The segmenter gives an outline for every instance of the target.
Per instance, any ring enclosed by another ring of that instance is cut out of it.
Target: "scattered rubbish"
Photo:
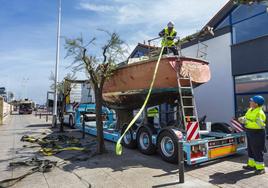
[[[21,161],[15,162],[11,162],[10,165],[11,167],[26,166],[35,166],[26,173],[20,176],[13,178],[7,179],[0,181],[0,188],[4,188],[9,187],[14,185],[21,180],[27,176],[32,174],[36,172],[40,172],[44,173],[49,171],[54,167],[58,164],[57,163],[56,161],[44,160],[39,159],[36,157],[35,157],[30,160]]]

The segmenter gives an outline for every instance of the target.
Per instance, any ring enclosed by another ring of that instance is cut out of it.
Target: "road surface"
[[[178,166],[176,165],[167,163],[161,160],[159,156],[147,156],[140,153],[136,150],[132,150],[124,149],[123,155],[119,157],[114,154],[114,143],[106,142],[107,153],[100,155],[87,154],[75,160],[68,160],[72,157],[81,155],[81,152],[73,151],[66,151],[51,157],[45,157],[48,159],[59,161],[64,163],[58,167],[54,168],[51,172],[45,173],[38,172],[27,177],[17,183],[12,187],[27,188],[25,187],[42,188],[75,187],[79,188],[88,187],[163,187],[202,187],[206,188],[213,187],[268,187],[268,175],[255,176],[253,173],[242,170],[242,165],[246,159],[246,155],[238,155],[192,167],[186,167],[185,184],[178,184]],[[15,114],[10,116],[5,125],[0,126],[0,151],[0,180],[15,177],[24,173],[29,169],[25,168],[8,168],[9,162],[18,161],[36,156],[42,158],[38,151],[40,147],[30,147],[35,145],[19,141],[23,135],[31,135],[37,137],[41,137],[47,135],[58,134],[57,129],[51,130],[49,122],[45,122],[45,117],[40,118],[33,115],[19,115]],[[74,129],[66,129],[65,134],[81,138],[81,132]],[[80,142],[87,143],[94,141],[94,137],[88,136],[84,139]],[[266,164],[268,159],[266,154]],[[94,147],[91,152],[94,153]]]

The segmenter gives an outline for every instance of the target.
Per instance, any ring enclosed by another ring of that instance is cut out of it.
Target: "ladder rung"
[[[195,106],[183,106],[183,108],[195,108]]]
[[[183,96],[181,97],[186,99],[189,98],[195,98],[192,96]]]
[[[179,87],[182,89],[192,89],[192,87]]]
[[[189,116],[185,115],[185,118],[189,117],[190,118],[196,118],[196,116]]]

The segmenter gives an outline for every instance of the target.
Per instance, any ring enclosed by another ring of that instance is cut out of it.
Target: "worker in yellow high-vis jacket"
[[[264,163],[263,154],[265,150],[265,136],[266,116],[264,112],[263,111],[262,107],[265,101],[263,97],[259,95],[250,98],[250,107],[244,117],[240,118],[239,117],[240,122],[245,124],[248,146],[248,162],[246,166],[243,166],[244,169],[249,170],[255,170],[256,175],[257,174],[264,174],[265,172],[265,167]]]
[[[160,30],[159,36],[163,38],[161,43],[162,47],[165,47],[163,53],[164,54],[168,54],[168,52],[169,50],[173,52],[174,55],[178,55],[178,51],[175,46],[175,41],[174,41],[177,34],[177,33],[174,27],[174,23],[171,21],[166,25],[168,26],[161,31]]]

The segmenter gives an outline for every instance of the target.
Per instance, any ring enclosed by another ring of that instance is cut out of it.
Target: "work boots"
[[[261,169],[259,170],[255,170],[255,174],[258,175],[265,174],[265,169]]]
[[[255,169],[255,174],[258,175],[265,174],[265,169],[260,169],[258,170],[254,167],[248,166],[250,165],[246,165],[242,167],[244,168],[243,169],[251,171],[254,171]]]
[[[254,167],[248,166],[250,165],[247,165],[243,166],[243,169],[251,171],[253,171],[257,169]]]

